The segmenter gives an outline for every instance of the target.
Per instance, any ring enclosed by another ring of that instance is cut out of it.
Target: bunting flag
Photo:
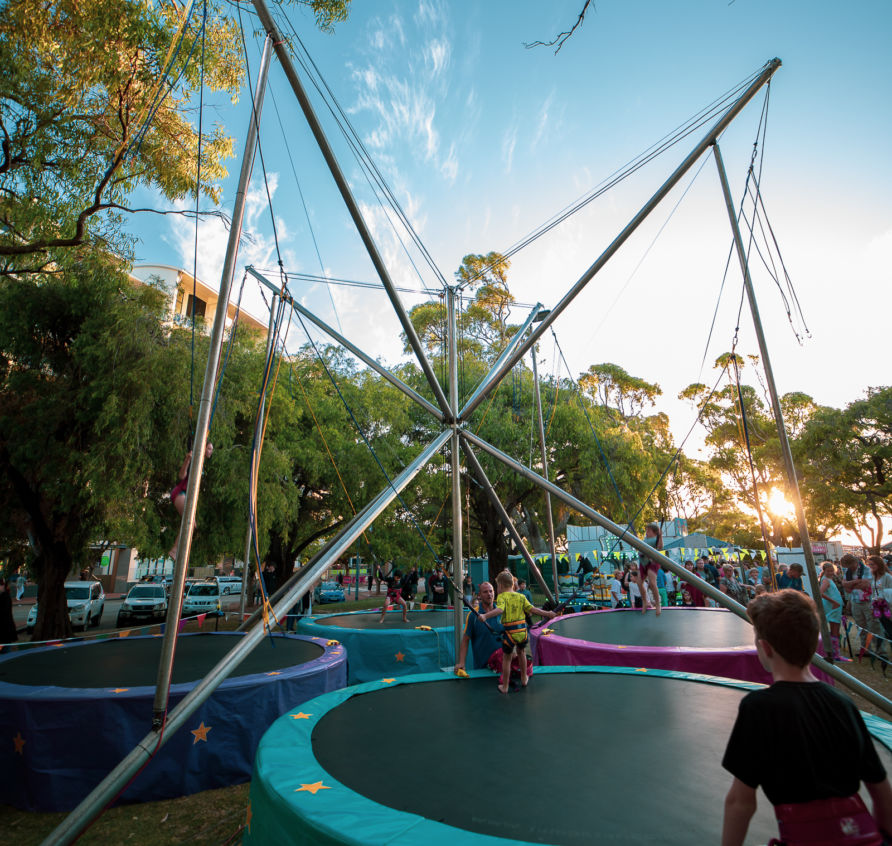
[[[198,615],[197,616],[197,620],[199,628],[203,628],[202,627],[206,617],[206,613],[202,613]]]
[[[178,622],[178,633],[182,633],[186,625],[187,621],[188,620],[182,619]]]

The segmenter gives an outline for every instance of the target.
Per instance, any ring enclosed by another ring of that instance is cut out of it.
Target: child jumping
[[[408,606],[402,595],[402,578],[399,570],[394,569],[389,576],[384,579],[387,586],[387,597],[382,608],[382,614],[379,622],[383,623],[386,616],[388,605],[393,604],[401,606],[403,622],[408,622],[407,614]]]
[[[819,626],[815,605],[808,596],[791,588],[755,597],[746,607],[755,631],[755,643],[761,664],[773,676],[772,686],[749,693],[740,701],[739,712],[721,764],[735,777],[725,800],[722,846],[743,844],[750,821],[756,809],[756,789],[761,785],[774,808],[782,842],[788,846],[803,844],[833,844],[853,846],[880,846],[892,832],[892,789],[860,713],[850,700],[813,676],[808,666],[818,644]],[[874,805],[872,815],[857,793],[863,781]]]
[[[502,642],[502,669],[498,690],[502,693],[508,693],[512,656],[516,652],[518,656],[522,686],[526,687],[529,681],[525,648],[528,642],[528,634],[526,622],[526,613],[532,613],[550,619],[556,615],[552,612],[543,610],[535,606],[524,596],[514,590],[514,576],[505,569],[497,575],[496,580],[499,590],[494,609],[480,616],[484,621],[492,617],[501,615],[501,623],[503,627]]]

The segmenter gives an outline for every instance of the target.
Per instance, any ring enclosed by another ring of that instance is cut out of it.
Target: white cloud
[[[267,268],[276,266],[277,260],[275,240],[271,231],[267,195],[263,183],[254,182],[249,187],[246,197],[244,217],[235,274],[239,276],[239,269],[247,264]],[[229,227],[216,217],[201,220],[198,225],[198,250],[196,266],[198,278],[213,288],[219,288],[229,236]],[[191,272],[193,265],[195,238],[195,222],[180,218],[172,218],[168,240],[177,249],[182,267]],[[296,254],[287,246],[290,232],[286,219],[276,216],[276,226],[283,262],[288,270],[298,269]],[[267,177],[270,195],[274,201],[279,181],[278,173],[272,172]]]
[[[516,125],[507,130],[503,138],[502,147],[502,156],[505,167],[505,172],[510,173],[512,168],[514,152],[516,148],[518,129]]]
[[[546,99],[541,109],[535,132],[531,143],[531,147],[534,151],[542,139],[549,125],[550,112],[556,92],[552,91]]]

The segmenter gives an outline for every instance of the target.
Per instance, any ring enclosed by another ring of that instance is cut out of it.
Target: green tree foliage
[[[621,416],[626,418],[639,417],[646,406],[653,406],[655,400],[662,392],[658,385],[647,382],[641,378],[632,376],[618,365],[610,363],[593,365],[579,378],[579,384],[592,401],[599,403],[606,408],[613,408]]]
[[[206,89],[237,96],[244,74],[237,28],[230,6],[217,0],[191,4],[121,0],[110,15],[108,4],[97,0],[9,0],[0,24],[0,273],[16,273],[48,267],[56,251],[93,242],[123,254],[129,247],[117,224],[136,186],[149,187],[171,202],[195,194],[199,139],[190,110],[202,80]],[[221,125],[207,122],[201,142],[202,192],[212,201],[218,200],[225,160],[232,155],[232,142]],[[328,28],[345,17],[349,0],[297,0],[311,8],[320,27]]]
[[[72,569],[89,563],[91,544],[123,530],[146,505],[153,465],[165,445],[157,433],[163,431],[170,393],[165,387],[170,360],[162,340],[161,314],[164,295],[150,286],[135,286],[107,260],[94,256],[78,260],[47,277],[0,286],[0,364],[2,371],[0,406],[0,513],[6,536],[30,537],[34,555],[32,567],[39,581],[37,638],[70,633],[62,584]]]
[[[802,486],[810,515],[821,515],[826,533],[844,528],[856,534],[865,548],[877,553],[884,539],[883,520],[892,515],[892,387],[869,389],[865,398],[851,403],[844,409],[820,407],[804,425],[795,445],[795,453],[802,472]]]
[[[711,502],[693,525],[717,535],[744,545],[762,545],[755,503],[752,478],[734,369],[734,354],[726,353],[716,358],[715,369],[727,369],[727,382],[710,395],[710,387],[700,383],[690,385],[679,394],[679,398],[692,402],[700,412],[700,421],[706,431],[706,445],[710,452],[708,474],[704,479]],[[758,389],[741,381],[740,390],[746,415],[747,429],[758,491],[770,541],[777,545],[785,545],[791,536],[794,544],[800,542],[797,523],[788,515],[775,512],[769,506],[772,490],[776,489],[788,497],[789,491],[775,419],[761,383]],[[812,398],[800,392],[791,392],[780,398],[789,437],[794,438],[804,427],[816,408]],[[758,377],[759,358],[749,355],[749,362]],[[736,360],[738,371],[743,374],[745,360],[738,354]]]

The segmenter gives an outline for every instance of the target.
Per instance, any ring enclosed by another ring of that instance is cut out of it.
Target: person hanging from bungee
[[[386,617],[388,606],[392,604],[401,607],[402,613],[402,619],[405,624],[409,622],[407,615],[408,607],[407,603],[402,594],[403,579],[399,570],[394,568],[391,572],[384,580],[387,587],[387,597],[383,605],[379,623],[383,623]]]
[[[660,566],[642,554],[639,558],[639,571],[638,582],[642,600],[642,613],[646,613],[648,606],[648,592],[647,588],[649,583],[651,590],[657,617],[661,614],[661,601],[657,583],[657,576]],[[644,542],[657,550],[663,550],[661,527],[656,523],[647,523],[645,530]]]
[[[192,450],[188,451],[178,472],[177,477],[177,483],[171,491],[170,497],[173,504],[180,517],[184,514],[189,475],[192,459]],[[178,534],[174,544],[167,556],[176,559],[178,540]],[[208,442],[205,449],[205,458],[210,458],[214,449],[212,442]]]

